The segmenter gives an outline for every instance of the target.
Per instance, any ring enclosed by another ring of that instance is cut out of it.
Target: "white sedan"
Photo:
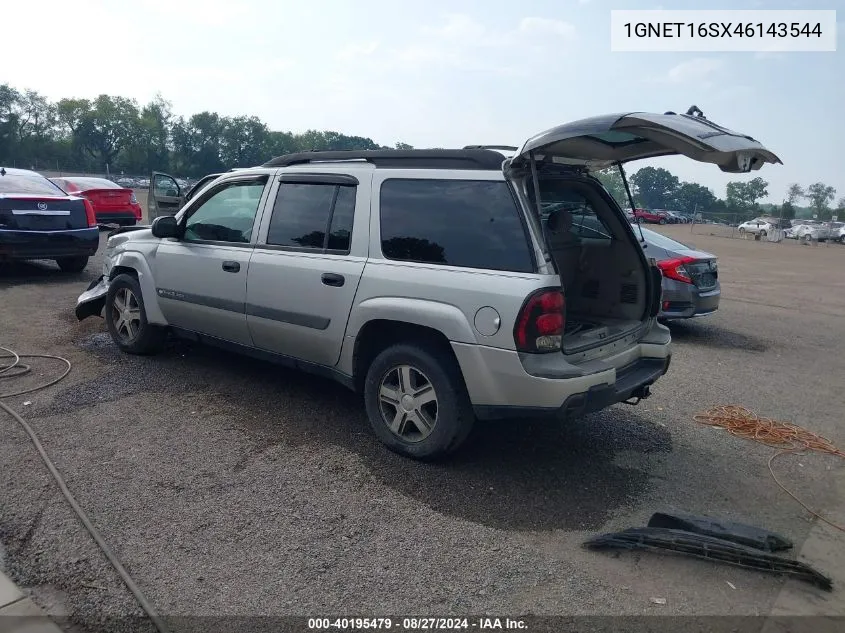
[[[751,220],[744,222],[738,226],[738,232],[742,237],[746,234],[759,235],[762,237],[766,237],[776,226],[769,220],[765,218],[756,218]]]

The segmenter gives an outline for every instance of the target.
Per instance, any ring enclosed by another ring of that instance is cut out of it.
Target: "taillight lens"
[[[130,195],[130,204],[136,204],[138,203],[137,198],[134,192],[133,191]]]
[[[693,280],[685,267],[685,265],[696,261],[691,257],[680,257],[659,261],[657,264],[661,271],[664,277],[685,283],[692,284]]]
[[[97,223],[93,205],[89,199],[85,198],[83,199],[86,213],[87,223],[89,228],[97,226]]]
[[[528,296],[521,309],[514,328],[514,339],[517,350],[523,352],[540,353],[560,351],[565,324],[565,302],[563,292],[559,289],[546,289],[538,290]]]

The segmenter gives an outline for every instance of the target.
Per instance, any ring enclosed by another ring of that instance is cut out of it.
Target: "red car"
[[[50,180],[68,194],[84,197],[92,203],[97,222],[103,224],[136,225],[142,218],[142,210],[132,189],[122,187],[111,181],[104,178],[88,177],[68,177],[51,178]]]
[[[648,223],[667,224],[669,215],[665,211],[659,210],[653,210],[638,208],[634,210],[635,219],[637,218]]]

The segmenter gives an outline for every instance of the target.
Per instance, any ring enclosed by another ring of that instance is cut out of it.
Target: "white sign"
[[[836,10],[724,10],[611,10],[611,52],[780,52],[815,51],[835,52],[837,41]]]
[[[832,215],[831,219],[833,223],[838,221],[838,215]]]

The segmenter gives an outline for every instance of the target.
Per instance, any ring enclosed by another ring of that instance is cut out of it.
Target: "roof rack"
[[[478,149],[499,150],[504,151],[518,151],[518,148],[514,146],[502,145],[468,145],[463,148],[464,150]]]
[[[499,170],[504,159],[500,153],[487,149],[469,149],[361,150],[335,150],[302,152],[283,155],[266,162],[262,167],[284,167],[293,165],[323,162],[356,161],[364,161],[379,167],[437,169]]]

